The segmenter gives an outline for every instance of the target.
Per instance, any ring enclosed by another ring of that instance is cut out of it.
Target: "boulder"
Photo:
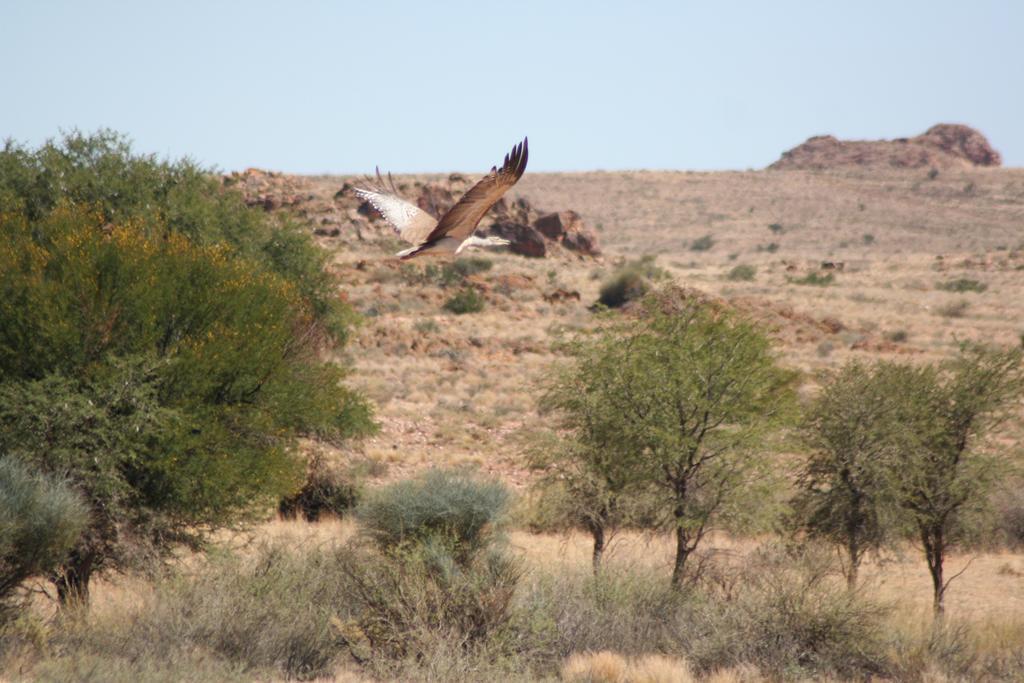
[[[582,221],[578,213],[570,210],[551,213],[543,215],[536,219],[533,223],[533,227],[550,239],[559,240],[571,229],[578,229]]]
[[[967,126],[958,124],[937,124],[916,139],[953,155],[964,158],[977,166],[1000,166],[1002,161],[1000,155],[980,132]]]
[[[499,220],[490,226],[490,234],[509,240],[509,249],[514,253],[530,257],[543,258],[547,252],[547,245],[543,236],[534,228],[525,224],[509,221]]]

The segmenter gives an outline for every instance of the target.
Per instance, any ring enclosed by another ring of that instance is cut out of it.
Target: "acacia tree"
[[[324,269],[324,256],[298,227],[247,207],[237,193],[224,190],[210,174],[187,161],[165,162],[136,154],[114,133],[89,137],[75,134],[31,152],[8,142],[0,152],[0,405],[0,451],[70,485],[90,505],[89,525],[54,577],[62,600],[87,599],[90,576],[102,567],[122,567],[142,551],[165,552],[178,542],[195,542],[203,532],[265,509],[298,487],[305,467],[296,452],[297,437],[312,436],[337,442],[373,431],[370,407],[361,396],[342,385],[346,368],[326,360],[330,347],[345,340],[353,314],[337,295],[336,284]]]
[[[903,368],[898,383],[902,390],[892,417],[902,429],[898,435],[899,455],[892,465],[899,503],[909,516],[917,532],[933,584],[933,607],[937,617],[943,614],[945,593],[954,576],[946,579],[944,568],[949,549],[969,531],[972,514],[984,506],[989,490],[999,466],[999,459],[986,448],[986,437],[1018,408],[1024,389],[1023,351],[1018,348],[1001,350],[975,346],[964,346],[956,358],[938,367]]]
[[[751,323],[724,309],[690,299],[677,289],[670,288],[644,299],[642,318],[608,326],[592,340],[582,342],[574,349],[575,364],[558,382],[552,405],[561,411],[581,448],[568,452],[583,454],[582,464],[606,480],[616,482],[623,495],[649,489],[670,521],[677,542],[671,584],[681,586],[687,560],[700,544],[718,514],[736,497],[756,461],[751,452],[769,427],[783,416],[792,401],[793,373],[777,367],[768,339]]]
[[[819,395],[805,414],[800,431],[802,439],[811,451],[798,477],[796,495],[792,501],[794,526],[810,535],[824,539],[841,547],[846,556],[844,570],[850,589],[856,586],[859,567],[866,554],[880,549],[893,532],[898,514],[893,483],[891,463],[896,447],[894,441],[893,404],[902,390],[898,381],[899,369],[884,362],[870,367],[854,361],[829,378]]]

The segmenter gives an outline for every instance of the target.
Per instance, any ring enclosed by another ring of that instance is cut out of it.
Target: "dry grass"
[[[373,476],[379,481],[400,479],[432,465],[469,465],[523,490],[533,479],[524,455],[536,436],[549,428],[535,410],[535,398],[550,365],[561,360],[554,345],[564,334],[589,327],[601,282],[618,264],[649,254],[679,282],[733,302],[772,325],[783,362],[808,374],[857,358],[896,357],[925,362],[945,357],[964,339],[1019,345],[1024,321],[1024,169],[947,171],[930,181],[925,171],[527,174],[515,190],[543,209],[575,208],[598,233],[607,254],[600,260],[565,258],[533,260],[506,254],[489,255],[495,267],[474,277],[488,302],[482,312],[460,316],[443,312],[442,303],[455,290],[408,282],[423,266],[398,267],[390,254],[395,244],[355,241],[334,253],[334,266],[354,307],[368,315],[348,350],[356,364],[349,383],[366,391],[376,404],[382,432],[358,447],[357,455],[377,464]],[[950,558],[949,574],[972,562],[947,593],[948,622],[963,629],[963,650],[995,661],[1024,647],[1024,554],[1000,552]],[[906,548],[896,557],[869,563],[862,573],[866,594],[895,606],[885,626],[905,644],[893,657],[905,662],[933,662],[929,578],[917,550]],[[329,520],[313,525],[298,521],[273,521],[245,534],[226,533],[218,541],[243,554],[263,540],[299,550],[343,543],[356,531],[349,521]],[[611,652],[577,653],[563,663],[562,678],[592,669],[607,677],[575,680],[694,680],[683,660],[631,658]],[[591,554],[588,536],[553,536],[515,532],[509,543],[530,569],[556,573],[585,571]],[[669,538],[621,533],[605,554],[610,567],[664,572],[674,550]],[[105,577],[94,588],[94,615],[101,620],[128,614],[153,597],[153,584],[135,577]],[[759,541],[710,536],[705,546],[725,565],[742,565]],[[935,282],[958,279],[984,281],[987,290],[969,293],[970,305],[952,316],[945,307],[963,297],[936,289]],[[713,671],[695,680],[742,683],[764,680],[757,669],[744,665]],[[845,264],[828,287],[795,286],[790,280],[818,272],[823,260]],[[543,296],[557,288],[579,291],[580,301],[549,303]],[[474,680],[472,672],[453,673],[438,663],[428,678]],[[344,179],[315,178],[319,193],[331,197]],[[727,277],[740,263],[757,269],[753,281]],[[1000,435],[1006,444],[1020,443],[1024,431],[1017,423]],[[956,680],[930,663],[924,680]],[[712,248],[693,252],[689,244],[710,233]],[[353,452],[317,445],[339,460],[353,458]],[[357,681],[359,674],[339,668],[334,680]]]
[[[946,357],[961,339],[1019,345],[1024,324],[1024,248],[1024,170],[980,169],[944,173],[932,180],[919,171],[753,172],[630,172],[526,175],[515,191],[543,209],[575,208],[598,233],[606,254],[599,260],[566,257],[531,259],[500,253],[487,253],[495,267],[472,278],[488,291],[483,312],[456,317],[440,308],[455,289],[408,281],[425,266],[415,262],[398,267],[390,254],[394,243],[348,240],[343,248],[327,240],[347,294],[359,310],[370,313],[352,348],[357,370],[351,380],[376,400],[383,430],[365,445],[365,455],[388,465],[388,480],[434,464],[478,466],[520,488],[531,479],[521,457],[530,431],[545,428],[534,412],[537,387],[558,357],[552,346],[562,332],[588,328],[601,282],[621,262],[657,253],[657,263],[681,283],[733,301],[774,328],[784,364],[808,372],[837,367],[853,357],[901,357],[923,362]],[[970,306],[953,310],[959,297],[935,288],[936,282],[965,279],[985,282],[987,290],[970,294]],[[790,281],[817,274],[824,260],[844,264],[828,287],[799,286]],[[346,178],[309,178],[315,191],[329,198]],[[548,303],[543,296],[557,288],[580,292],[580,301]],[[756,268],[756,279],[748,281],[728,278],[738,263]],[[692,252],[690,243],[710,233],[715,244],[706,251]]]

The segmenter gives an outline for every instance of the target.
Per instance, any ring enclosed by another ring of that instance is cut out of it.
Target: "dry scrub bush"
[[[574,653],[613,650],[628,658],[655,652],[684,656],[698,674],[729,667],[754,666],[773,678],[791,680],[803,677],[835,675],[856,677],[886,673],[889,663],[883,647],[882,610],[849,591],[827,571],[821,558],[793,557],[772,548],[761,552],[726,586],[679,591],[670,589],[656,572],[611,570],[597,577],[574,575],[532,577],[521,592],[519,628],[533,633],[535,659],[560,661]]]
[[[348,586],[347,601],[355,616],[342,630],[342,635],[356,657],[386,669],[392,660],[419,659],[434,651],[442,640],[470,654],[475,649],[492,645],[512,618],[512,602],[521,574],[519,561],[498,552],[486,551],[459,566],[443,550],[430,545],[382,553],[366,550],[345,556],[341,566]]]
[[[652,283],[664,280],[669,277],[668,272],[656,265],[654,256],[645,256],[637,260],[626,262],[608,277],[601,285],[598,302],[609,308],[616,308],[643,297],[651,288]]]
[[[289,678],[310,679],[327,674],[344,650],[330,622],[347,602],[344,577],[334,551],[264,546],[250,559],[228,556],[216,557],[193,573],[170,576],[158,582],[152,595],[127,614],[108,612],[92,617],[82,611],[67,618],[50,644],[55,655],[43,662],[41,671],[64,672],[91,671],[92,680],[145,680],[165,678],[171,680],[217,680],[229,673],[242,680],[285,675]]]
[[[340,517],[355,507],[362,495],[362,490],[355,471],[328,464],[319,452],[310,458],[305,484],[298,491],[281,499],[278,506],[278,512],[283,518],[292,519],[301,514],[306,521],[316,522],[326,513]]]

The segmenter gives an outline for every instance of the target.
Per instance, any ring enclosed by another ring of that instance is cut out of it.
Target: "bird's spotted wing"
[[[490,173],[473,186],[441,219],[424,241],[426,243],[448,236],[462,241],[472,235],[481,219],[499,198],[523,176],[528,160],[528,141],[525,137],[505,158],[501,168],[492,167]]]
[[[393,192],[386,192],[378,169],[377,175],[381,186],[378,190],[371,190],[363,188],[354,188],[356,195],[370,203],[385,219],[395,230],[402,239],[415,245],[421,244],[437,225],[437,220],[430,215],[413,204],[398,197],[393,182],[392,187]]]

